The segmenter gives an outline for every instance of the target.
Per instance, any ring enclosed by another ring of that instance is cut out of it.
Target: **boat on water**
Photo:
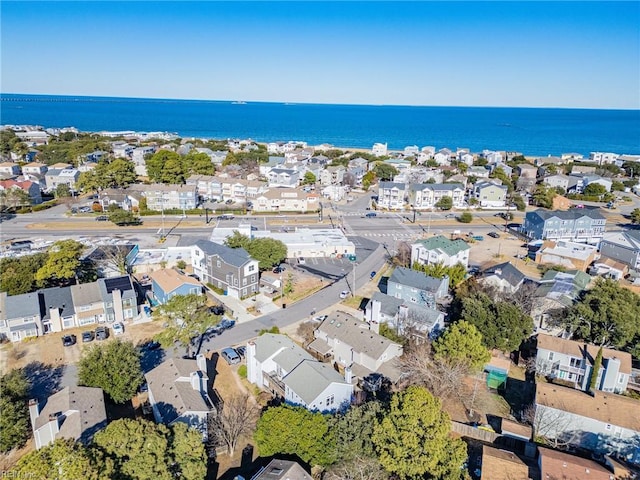
[[[232,104],[241,105],[243,105],[247,103],[248,102],[242,101],[233,101]]]

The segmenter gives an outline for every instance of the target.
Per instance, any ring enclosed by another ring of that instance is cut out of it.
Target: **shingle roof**
[[[484,445],[482,452],[482,459],[481,480],[530,480],[529,467],[522,458],[511,452]]]
[[[150,278],[156,282],[165,293],[169,293],[175,290],[185,284],[197,287],[201,286],[200,282],[193,278],[182,274],[173,269],[165,269],[167,268],[155,271],[149,274]]]
[[[291,339],[284,335],[272,334],[267,333],[259,336],[254,342],[255,344],[255,358],[262,363],[282,349],[289,349],[294,350],[296,347],[299,348]]]
[[[305,471],[298,463],[292,461],[276,459],[273,459],[263,470],[251,478],[255,480],[312,480],[312,476]]]
[[[306,360],[315,360],[307,352],[297,345],[294,344],[290,347],[284,349],[275,356],[272,360],[276,363],[286,372],[290,372],[296,368],[302,362]]]
[[[93,303],[97,303],[102,301],[102,297],[97,282],[83,284],[73,285],[70,287],[73,300],[75,305],[79,306],[92,304]]]
[[[537,334],[537,349],[543,349],[568,355],[578,358],[585,358],[588,364],[592,365],[598,352],[599,347],[588,343],[575,341],[549,335],[541,334]],[[620,372],[630,375],[632,367],[632,358],[629,353],[607,348],[603,348],[603,359],[614,358],[620,359]]]
[[[556,217],[562,220],[576,220],[585,216],[586,216],[592,219],[596,219],[600,220],[606,218],[596,209],[583,208],[579,209],[572,209],[563,211],[561,210],[550,211],[541,209],[536,210],[533,212],[527,212],[526,217],[537,215],[544,220],[554,217]]]
[[[420,240],[415,244],[421,244],[428,250],[439,250],[448,255],[449,256],[457,255],[459,252],[470,249],[469,245],[461,239],[451,240],[441,235],[438,235],[430,238]]]
[[[431,329],[443,313],[434,309],[424,307],[420,305],[410,303],[398,298],[378,292],[374,292],[371,298],[371,301],[378,301],[381,305],[381,313],[382,313],[388,316],[395,316],[398,312],[399,307],[403,305],[407,306],[410,312],[416,313],[411,319],[414,320],[418,323],[422,323]]]
[[[5,302],[5,319],[11,319],[34,316],[39,316],[42,314],[39,296],[37,292],[28,293],[19,295],[7,296]]]
[[[404,190],[405,189],[405,185],[406,184],[402,183],[387,181],[383,181],[379,182],[379,189],[389,189],[396,188],[400,190]]]
[[[213,242],[206,240],[198,240],[195,245],[205,252],[205,254],[213,256],[219,256],[228,264],[238,267],[242,266],[252,259],[248,252],[242,248],[232,248]]]
[[[600,464],[592,460],[538,446],[541,473],[541,478],[545,479],[582,480],[586,479],[593,480],[611,480],[613,477],[613,473]]]
[[[546,406],[621,427],[640,432],[640,415],[630,415],[630,412],[640,412],[640,401],[620,395],[598,391],[593,396],[580,390],[548,383],[542,381],[536,384],[536,404]]]
[[[504,263],[493,266],[485,270],[484,273],[486,275],[494,275],[506,281],[511,285],[515,287],[516,286],[525,279],[525,275],[521,272],[509,262],[504,262]]]
[[[41,290],[40,289],[41,298],[43,302],[44,309],[42,318],[45,320],[50,318],[50,309],[55,308],[59,310],[61,317],[73,316],[75,312],[71,290],[71,287],[53,287]]]
[[[417,271],[402,267],[396,267],[388,281],[389,282],[396,283],[400,285],[413,287],[425,291],[434,292],[438,290],[444,279],[438,279]]]
[[[333,383],[341,383],[346,384],[344,378],[328,364],[319,362],[314,359],[307,359],[302,362],[287,375],[283,379],[283,383],[304,401],[309,406],[327,387]]]
[[[376,360],[392,345],[400,346],[385,337],[383,337],[368,329],[368,325],[352,316],[343,312],[339,312],[329,315],[317,329],[323,332],[330,338],[337,339],[353,348],[357,352],[363,353]]]

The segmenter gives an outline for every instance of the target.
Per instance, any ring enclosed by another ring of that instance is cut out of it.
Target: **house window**
[[[581,364],[581,359],[575,358],[571,358],[570,361],[570,366],[576,368],[580,368]]]
[[[548,360],[550,361],[553,361],[554,357],[554,352],[549,352],[548,356]]]
[[[246,286],[247,282],[247,278],[245,277],[242,282],[243,286]]]
[[[622,384],[623,382],[624,384],[624,375],[620,375],[618,379],[618,383]]]
[[[248,271],[250,272],[253,272],[255,269],[255,265],[251,265],[248,267]]]
[[[251,282],[254,283],[256,282],[256,277],[257,276],[253,275],[251,277]]]
[[[333,405],[334,403],[334,395],[330,395],[332,396],[327,397],[326,402],[326,406]]]
[[[221,263],[219,259],[216,264],[216,265],[219,269],[221,267]]]
[[[236,278],[234,278],[233,283],[234,286],[238,286],[238,279]]]

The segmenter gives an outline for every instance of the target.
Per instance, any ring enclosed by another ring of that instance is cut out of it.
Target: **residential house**
[[[371,325],[374,332],[379,333],[379,324],[386,324],[393,328],[400,334],[417,336],[421,338],[436,337],[444,328],[444,322],[445,314],[438,310],[407,302],[401,299],[375,291],[365,308],[364,318]]]
[[[495,164],[499,163],[503,161],[503,156],[501,152],[488,150],[483,150],[482,155],[488,162],[490,164]]]
[[[466,151],[462,150],[457,152],[457,158],[458,162],[465,163],[468,167],[472,166],[475,160],[475,159],[474,155],[469,152],[468,150]]]
[[[467,269],[468,265],[470,246],[461,239],[452,240],[442,235],[438,235],[429,238],[420,240],[415,243],[411,244],[411,264],[418,263],[424,265],[430,265],[441,264],[447,267],[455,266],[457,264],[461,264]]]
[[[319,197],[316,193],[306,192],[300,189],[279,188],[271,189],[259,194],[253,201],[253,212],[297,212],[304,213],[317,211],[319,207]]]
[[[575,165],[573,165],[571,170],[571,174],[574,175],[578,176],[589,175],[595,174],[597,167],[593,166]]]
[[[198,153],[203,153],[209,157],[211,161],[214,165],[222,165],[228,154],[228,152],[223,150],[224,151],[214,151],[208,148],[204,147],[196,147],[195,150]]]
[[[149,185],[133,185],[128,188],[131,190],[141,191],[146,199],[148,210],[156,211],[173,210],[188,210],[195,209],[199,203],[196,187],[192,185],[172,184],[151,184]]]
[[[607,468],[596,461],[567,453],[538,446],[538,465],[540,472],[540,479],[593,480],[613,480],[617,477]]]
[[[355,244],[347,238],[343,231],[339,228],[314,229],[298,227],[293,231],[280,232],[260,230],[253,232],[253,238],[270,238],[282,241],[287,247],[287,258],[291,259],[300,257],[309,258],[321,258],[347,256],[353,256],[355,259]]]
[[[629,353],[603,347],[602,363],[598,372],[593,372],[594,362],[600,347],[586,343],[543,334],[537,334],[536,373],[547,377],[556,378],[568,383],[572,383],[573,387],[588,392],[592,376],[596,375],[595,389],[601,391],[620,394],[626,391],[632,372],[632,359]]]
[[[66,387],[50,396],[44,405],[40,405],[37,399],[29,400],[29,411],[36,449],[42,448],[59,439],[69,439],[87,445],[91,442],[95,434],[107,425],[107,418],[103,390],[98,388],[79,386]]]
[[[106,322],[123,322],[135,318],[138,314],[138,309],[137,294],[129,275],[123,275],[115,277],[105,278],[98,279],[97,284],[104,303]]]
[[[281,156],[272,156],[270,155],[267,162],[259,164],[259,171],[260,175],[266,177],[271,169],[276,168],[282,168],[285,162],[285,157]]]
[[[201,283],[193,277],[183,274],[174,269],[165,268],[150,273],[149,276],[151,280],[151,291],[154,298],[159,304],[165,304],[173,297],[177,295],[188,295],[190,294],[203,295],[203,288]]]
[[[561,333],[562,330],[553,329],[547,323],[548,318],[559,311],[572,305],[586,288],[591,281],[591,277],[584,272],[577,270],[572,270],[561,272],[554,270],[548,270],[539,282],[540,286],[536,290],[534,294],[534,303],[531,315],[534,321],[535,327],[555,333]]]
[[[421,272],[402,267],[396,267],[388,281],[387,294],[406,301],[431,308],[435,308],[438,301],[448,295],[449,279],[446,275],[443,279],[438,279],[428,276]]]
[[[500,162],[493,164],[493,168],[491,170],[492,174],[495,170],[499,168],[500,169],[504,172],[504,174],[510,177],[513,175],[513,168],[506,164],[501,162]]]
[[[586,271],[596,258],[597,254],[597,247],[581,243],[577,243],[561,241],[555,242],[546,240],[543,244],[536,252],[535,261],[540,264],[560,265],[564,267]]]
[[[585,449],[599,455],[612,454],[636,464],[640,463],[640,448],[638,444],[640,433],[640,416],[630,413],[640,411],[640,401],[625,396],[597,391],[593,394],[551,383],[541,381],[536,383],[535,407],[536,406],[534,425],[536,429],[536,435],[558,440],[565,444]]]
[[[467,169],[466,173],[467,177],[485,178],[489,179],[490,171],[487,167],[483,166],[472,166]]]
[[[266,466],[261,468],[250,480],[312,480],[313,477],[308,473],[296,462],[288,460],[273,459]]]
[[[539,167],[543,165],[563,165],[571,162],[567,159],[563,159],[556,156],[549,155],[545,157],[534,157],[534,164]]]
[[[373,373],[380,373],[395,383],[401,376],[398,366],[398,359],[403,353],[402,346],[374,332],[368,323],[361,321],[346,313],[337,312],[329,315],[318,327],[314,332],[315,340],[307,347],[325,358],[331,357],[338,367],[352,374],[354,378],[363,379]]]
[[[242,247],[234,249],[226,246],[205,240],[199,240],[193,245],[191,259],[194,272],[201,280],[203,284],[210,284],[215,288],[222,291],[226,294],[236,298],[243,298],[249,296],[258,291],[259,285],[259,274],[258,261],[253,259]]]
[[[42,163],[35,162],[31,162],[22,166],[22,174],[33,174],[40,175],[44,176],[48,169],[47,165]]]
[[[97,200],[104,211],[107,211],[111,205],[115,205],[126,211],[130,211],[139,210],[139,204],[142,197],[141,193],[136,191],[131,191],[128,189],[113,189],[110,188],[99,191]]]
[[[600,257],[600,259],[594,262],[588,272],[591,275],[595,275],[616,280],[617,281],[622,279],[629,275],[629,267],[623,263],[619,262],[608,257]]]
[[[280,187],[293,188],[297,187],[300,181],[300,172],[296,170],[284,168],[272,168],[266,175],[269,187]]]
[[[572,175],[557,174],[555,175],[546,176],[543,180],[543,183],[547,185],[551,188],[561,188],[565,192],[574,192],[581,191],[582,187],[582,178],[578,176]]]
[[[263,334],[247,344],[247,379],[258,387],[269,390],[273,394],[282,398],[289,404],[300,405],[312,411],[334,411],[350,403],[353,389],[350,379],[344,378],[328,364],[319,362],[286,336],[277,334]]]
[[[52,287],[39,290],[37,294],[40,305],[42,333],[46,334],[56,332],[60,332],[66,329],[74,328],[81,325],[76,314],[76,307],[74,303],[72,294],[71,287]]]
[[[321,193],[323,197],[337,202],[342,200],[346,197],[350,187],[343,185],[328,185],[322,188]]]
[[[111,142],[112,151],[115,158],[120,158],[131,159],[133,152],[135,147],[134,147],[126,142],[122,141]]]
[[[521,287],[525,280],[525,275],[509,262],[505,262],[488,268],[483,271],[481,282],[492,286],[498,290],[503,292],[514,293]]]
[[[595,162],[598,165],[611,164],[615,163],[619,156],[620,155],[616,153],[606,152],[591,152],[590,154],[589,161]]]
[[[399,158],[392,158],[385,160],[381,163],[394,167],[398,172],[402,172],[410,169],[412,165],[411,161]]]
[[[50,136],[49,134],[43,131],[37,130],[29,130],[25,131],[16,131],[15,133],[18,138],[29,146],[46,145]]]
[[[406,188],[405,184],[385,181],[379,182],[377,207],[385,209],[403,209],[405,205]]]
[[[403,155],[406,157],[417,157],[420,151],[418,146],[416,145],[412,145],[414,146],[406,146],[403,151]]]
[[[538,478],[536,474],[537,469],[531,465],[531,460],[507,450],[497,448],[487,445],[482,445],[482,456],[480,472],[480,480],[528,480]]]
[[[0,292],[0,337],[5,338],[13,342],[21,341],[25,338],[43,334],[41,306],[39,294],[35,292],[11,296],[7,296],[7,292]]]
[[[386,156],[387,154],[387,143],[381,144],[383,143],[374,143],[373,147],[372,148],[372,154],[376,156]]]
[[[329,166],[320,172],[320,176],[319,180],[320,184],[325,186],[332,185],[338,185],[342,184],[346,171],[345,167],[341,165],[337,165],[335,166]]]
[[[585,175],[583,178],[583,191],[588,185],[593,184],[597,184],[603,186],[607,192],[611,192],[612,184],[612,180],[607,178],[596,175]]]
[[[165,361],[147,373],[145,377],[148,387],[148,399],[156,422],[168,425],[181,422],[199,431],[206,441],[207,435],[207,418],[209,414],[215,411],[215,407],[209,396],[209,378],[207,372],[206,358],[201,353],[195,360],[179,358],[173,358]]]
[[[75,191],[76,189],[76,183],[79,177],[80,173],[77,169],[73,168],[57,169],[52,168],[48,170],[45,175],[46,189],[49,193],[55,191],[59,185],[68,185],[70,190]]]
[[[103,244],[90,246],[89,251],[80,258],[81,261],[90,261],[95,267],[99,277],[117,277],[122,275],[122,272],[130,273],[136,257],[140,252],[138,245],[134,244]]]
[[[529,239],[548,240],[556,241],[563,240],[597,245],[604,236],[606,224],[606,218],[596,209],[582,208],[565,211],[549,211],[541,209],[531,212],[527,212],[523,226],[523,232]]]
[[[496,184],[492,182],[479,182],[474,185],[473,194],[481,207],[505,207],[507,199],[508,189],[506,186]]]
[[[140,176],[146,177],[148,174],[146,167],[146,159],[155,153],[157,148],[155,145],[150,145],[148,146],[142,146],[134,148],[131,155],[131,159],[134,164],[135,173]]]
[[[525,178],[536,179],[538,170],[536,166],[526,163],[519,163],[516,168],[516,172],[520,178],[524,177]]]
[[[39,184],[31,181],[0,180],[0,191],[7,191],[7,193],[15,189],[25,192],[28,196],[30,203],[34,205],[42,203],[41,190]],[[8,195],[4,200],[4,204],[11,205],[12,202],[11,195]]]
[[[0,176],[3,176],[5,178],[13,177],[21,174],[21,170],[20,166],[16,163],[10,162],[2,162],[0,165]]]
[[[446,165],[450,165],[453,152],[447,148],[443,148],[433,155],[433,159],[435,160],[438,165],[442,166]]]
[[[444,197],[448,197],[452,199],[453,208],[463,208],[465,205],[465,190],[464,185],[457,183],[449,183],[445,184],[411,184],[409,190],[409,201],[415,209],[434,208],[437,203]]]

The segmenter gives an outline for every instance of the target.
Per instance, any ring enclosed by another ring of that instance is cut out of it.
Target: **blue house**
[[[436,308],[436,302],[448,294],[449,280],[447,276],[441,279],[428,276],[421,272],[402,267],[396,267],[388,281],[387,290],[387,294],[396,298],[433,309]]]
[[[152,293],[154,298],[159,304],[163,304],[167,302],[173,297],[177,295],[202,294],[202,285],[199,281],[192,277],[182,274],[176,270],[172,269],[163,269],[148,274],[151,279]]]

